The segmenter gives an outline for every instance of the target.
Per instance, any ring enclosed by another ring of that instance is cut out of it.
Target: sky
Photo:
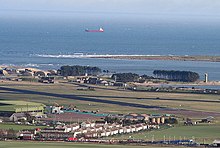
[[[5,17],[5,18],[9,16],[14,17],[23,12],[22,18],[25,15],[34,15],[28,12],[34,12],[40,16],[49,15],[55,12],[59,12],[59,16],[65,15],[68,13],[74,13],[80,16],[81,15],[87,13],[97,15],[107,15],[116,16],[122,14],[147,15],[151,17],[158,15],[165,17],[174,17],[178,18],[187,17],[195,17],[193,16],[199,17],[203,19],[208,19],[213,18],[212,20],[219,19],[220,15],[220,0],[0,0],[0,17]]]
[[[202,14],[212,15],[216,15],[220,14],[220,0],[0,0],[0,10],[37,10],[60,11],[72,11],[93,12],[97,12],[120,13],[169,13],[173,15],[178,14],[191,14],[195,15]]]

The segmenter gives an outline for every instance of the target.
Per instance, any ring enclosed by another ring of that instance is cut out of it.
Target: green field
[[[73,95],[77,97],[96,98],[94,99],[109,100],[141,104],[146,105],[150,105],[166,107],[173,108],[194,110],[201,111],[205,111],[220,112],[220,107],[219,109],[220,102],[215,102],[220,100],[220,95],[210,95],[198,94],[176,93],[168,93],[146,92],[136,92],[120,90],[116,87],[94,86],[96,91],[78,91],[77,88],[79,88],[78,84],[63,83],[55,84],[39,84],[41,83],[15,82],[6,83],[2,82],[4,83],[0,83],[0,87],[3,87],[17,89],[24,91],[30,90],[34,92],[33,94],[24,92],[24,93],[13,91],[0,90],[1,95],[0,100],[20,100],[24,101],[35,102],[52,105],[53,103],[57,103],[63,105],[68,105],[72,104],[77,106],[80,109],[84,109],[91,110],[98,109],[103,112],[122,113],[134,112],[140,112],[149,113],[154,112],[152,113],[158,112],[151,109],[138,108],[126,106],[120,107],[120,105],[110,104],[95,102],[79,100],[70,99],[65,97],[57,97],[56,94],[62,95]],[[50,93],[49,95],[45,94],[37,94],[37,92]],[[166,98],[164,99],[155,100],[151,98],[157,98],[162,98]],[[200,102],[202,101],[209,101],[207,102]]]
[[[202,125],[186,126],[178,126],[165,129],[149,131],[140,132],[138,133],[128,134],[112,137],[115,139],[127,139],[132,138],[132,139],[155,140],[164,140],[185,139],[194,139],[196,142],[203,143],[205,139],[205,143],[212,143],[214,140],[219,138],[220,136],[220,126],[218,123],[217,125],[201,124]]]
[[[0,129],[7,129],[5,130],[12,129],[18,131],[24,129],[32,129],[41,128],[45,128],[45,126],[40,126],[26,125],[19,125],[11,123],[0,123]]]
[[[6,111],[17,112],[28,111],[39,110],[43,110],[43,109],[45,105],[44,105],[41,103],[31,102],[27,101],[15,100],[17,101],[12,100],[14,101],[10,100],[0,100],[0,111]]]
[[[87,147],[92,148],[142,148],[146,147],[151,148],[159,148],[159,146],[135,146],[123,145],[119,145],[97,144],[80,144],[76,143],[56,142],[24,142],[6,141],[7,142],[0,141],[0,148],[89,148]],[[166,148],[170,148],[168,147],[166,146]]]

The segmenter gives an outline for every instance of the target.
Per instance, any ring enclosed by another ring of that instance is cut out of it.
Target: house
[[[21,121],[26,121],[27,119],[27,117],[25,113],[13,113],[9,118],[9,120],[14,122]]]
[[[98,133],[94,132],[89,132],[85,134],[85,138],[94,138],[98,137]]]
[[[104,127],[100,125],[96,125],[96,127],[95,125],[96,131],[101,130],[105,129],[104,128]]]
[[[74,124],[70,125],[72,129],[72,131],[74,131],[80,128],[80,125],[78,124]]]
[[[214,140],[213,143],[215,146],[220,147],[220,140]]]
[[[48,75],[49,76],[53,76],[57,75],[57,70],[48,70],[47,76]]]
[[[93,84],[101,84],[102,79],[95,77],[90,77],[89,79],[85,81],[86,83]]]
[[[118,131],[119,135],[120,134],[124,133],[124,130],[121,126]]]
[[[141,115],[138,115],[134,117],[138,120],[145,120],[145,117]]]
[[[88,129],[92,132],[96,131],[97,130],[93,127],[92,127]]]
[[[158,125],[148,125],[148,129],[159,129],[161,127]]]
[[[94,127],[95,125],[95,123],[93,121],[92,123],[88,121],[86,122],[82,122],[81,125],[82,128]]]
[[[137,132],[143,130],[143,129],[142,125],[138,124],[137,126],[136,124],[136,130],[135,131]]]
[[[70,137],[74,137],[74,133],[69,133],[65,132],[62,130],[42,130],[41,133],[41,138],[43,138],[53,140],[62,140],[66,139]]]
[[[17,69],[13,68],[11,68],[7,67],[3,69],[10,75],[17,75],[18,71],[17,73]]]
[[[82,133],[87,133],[88,131],[88,129],[82,129]]]
[[[144,130],[148,129],[148,125],[146,124],[141,124],[143,130]]]
[[[73,136],[76,137],[78,136],[76,135],[79,135],[83,133],[82,130],[78,130],[76,131],[75,131]]]
[[[106,136],[110,136],[111,134],[111,130],[106,130],[105,134]]]
[[[58,129],[64,129],[64,132],[68,132],[66,133],[74,131],[78,129],[79,129],[79,124],[71,124],[69,125],[63,125],[65,126],[59,125],[55,128]]]
[[[113,135],[119,134],[117,133],[119,132],[118,128],[114,128],[113,130],[112,128]]]
[[[146,114],[141,114],[141,116],[143,116],[145,121],[149,121],[150,115]]]
[[[9,75],[7,71],[2,69],[0,69],[0,76],[5,76]]]
[[[55,83],[55,78],[53,77],[47,77],[43,76],[42,78],[41,76],[39,82],[44,83]]]
[[[59,106],[50,106],[51,112],[53,114],[59,114],[63,113],[63,109],[62,111],[63,107]]]
[[[35,71],[34,74],[34,76],[43,77],[47,76],[47,73],[43,71]]]
[[[126,120],[132,120],[130,121],[136,120],[134,116],[130,114],[129,115],[125,115],[124,118]]]
[[[23,140],[33,140],[34,138],[34,133],[29,131],[25,131],[21,133],[20,132],[19,137]]]
[[[105,86],[108,86],[109,85],[107,81],[103,80],[99,83]]]
[[[20,71],[20,75],[25,76],[32,76],[30,77],[34,76],[34,73],[30,71],[22,71],[21,73]]]
[[[136,131],[136,127],[135,126],[131,126],[131,132],[135,132]]]
[[[109,135],[114,135],[114,130],[113,129],[109,129],[111,134]]]
[[[130,133],[131,131],[131,127],[130,126],[126,126],[124,129],[124,133]]]
[[[113,123],[113,127],[114,127],[118,128],[122,126],[123,125],[119,124]]]
[[[99,132],[100,137],[105,137],[106,136],[106,132],[107,131],[103,130]]]

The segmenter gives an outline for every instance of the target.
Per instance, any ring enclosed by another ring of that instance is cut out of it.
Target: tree
[[[182,71],[166,70],[154,70],[153,74],[157,77],[156,78],[164,79],[174,81],[192,82],[194,82],[198,80],[199,78],[199,74],[195,72],[187,71]]]
[[[116,78],[117,82],[135,82],[139,80],[139,75],[134,73],[116,73],[118,74],[113,74],[111,78],[115,80]]]
[[[83,66],[76,65],[74,66],[70,66],[66,65],[68,66],[63,66],[58,70],[60,75],[65,76],[82,76],[86,74],[91,75],[99,75],[97,74],[101,73],[101,69],[97,67]]]

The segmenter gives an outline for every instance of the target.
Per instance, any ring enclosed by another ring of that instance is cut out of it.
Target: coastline
[[[180,61],[199,61],[216,62],[220,62],[220,56],[177,56],[173,55],[171,56],[155,55],[96,55],[98,56],[94,55],[92,56],[88,56],[88,58],[95,58],[112,59],[119,59],[136,60],[163,60]]]
[[[220,86],[220,81],[211,81],[207,82],[199,81],[197,82],[192,83],[194,82],[187,82],[189,83],[185,82],[175,82],[161,83],[163,82],[159,83],[148,82],[142,83],[136,83],[136,82],[132,84],[143,86],[159,86],[163,85],[172,86]]]

